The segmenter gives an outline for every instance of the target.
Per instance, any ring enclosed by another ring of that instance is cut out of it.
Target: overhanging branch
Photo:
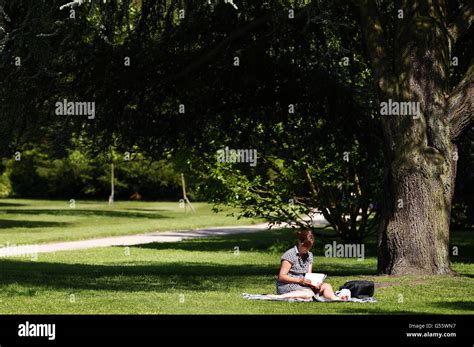
[[[474,60],[473,60],[463,78],[449,96],[447,102],[447,115],[449,116],[451,127],[451,139],[456,140],[469,125],[473,122],[474,118],[473,112],[474,108]]]
[[[357,2],[360,8],[361,22],[362,27],[365,37],[366,44],[372,65],[375,80],[379,89],[384,93],[392,93],[394,86],[393,72],[391,70],[390,60],[387,53],[387,45],[385,35],[377,5],[374,0],[361,0]]]

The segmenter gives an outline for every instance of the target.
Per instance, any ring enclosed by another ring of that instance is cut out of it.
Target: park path
[[[62,242],[41,244],[35,245],[35,253],[51,253],[59,251],[69,251],[94,248],[116,246],[129,246],[153,243],[158,242],[162,243],[169,242],[178,242],[187,239],[201,238],[227,235],[253,233],[269,229],[269,223],[262,223],[253,225],[243,226],[213,227],[191,230],[184,230],[160,232],[153,232],[141,234],[98,238],[83,240]],[[322,215],[313,216],[313,221],[319,224],[328,224]],[[0,248],[0,257],[6,256],[8,252],[12,251],[4,248]],[[287,225],[282,225],[274,228],[281,228]]]
[[[190,239],[226,235],[252,233],[262,231],[268,229],[268,223],[264,223],[248,226],[213,227],[193,230],[185,230],[162,232],[153,232],[141,234],[122,236],[108,237],[85,240],[40,244],[35,247],[38,253],[50,253],[60,251],[68,251],[111,246],[129,246],[153,243],[158,242],[162,243],[169,242],[178,242],[186,239]]]

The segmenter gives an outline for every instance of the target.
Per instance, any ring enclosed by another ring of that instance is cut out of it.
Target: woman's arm
[[[292,277],[289,276],[288,273],[291,268],[292,264],[288,261],[286,260],[282,260],[279,275],[279,281],[283,283],[292,283],[304,285],[310,285],[311,281],[304,278],[304,277],[300,278],[296,278]]]

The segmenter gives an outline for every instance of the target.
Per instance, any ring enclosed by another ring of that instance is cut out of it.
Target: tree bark
[[[393,38],[393,55],[389,56],[383,29],[375,1],[365,0],[360,3],[366,41],[372,63],[376,86],[381,102],[386,102],[390,99],[396,102],[418,102],[420,113],[404,115],[380,115],[385,139],[386,176],[384,186],[383,216],[378,238],[378,274],[404,275],[409,274],[452,274],[449,259],[449,233],[451,209],[456,171],[457,149],[453,141],[472,121],[472,67],[460,84],[449,96],[448,84],[449,68],[454,36],[459,37],[462,26],[459,17],[472,22],[468,9],[463,8],[463,14],[457,18],[456,29],[446,21],[446,6],[444,0],[434,4],[429,1],[401,1],[404,18],[398,22],[396,30],[397,36]]]
[[[379,242],[381,254],[378,260],[378,273],[383,274],[399,275],[412,274],[451,274],[449,259],[449,228],[453,186],[455,175],[455,165],[449,165],[447,161],[437,164],[431,163],[420,155],[417,159],[419,165],[405,166],[392,165],[391,172],[387,214],[386,225]]]

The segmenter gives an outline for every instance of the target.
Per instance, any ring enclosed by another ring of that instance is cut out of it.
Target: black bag
[[[357,298],[372,297],[374,293],[374,282],[365,280],[352,280],[354,281],[350,281],[346,282],[343,286],[341,286],[339,290],[345,289],[349,289],[351,293],[351,297]]]

